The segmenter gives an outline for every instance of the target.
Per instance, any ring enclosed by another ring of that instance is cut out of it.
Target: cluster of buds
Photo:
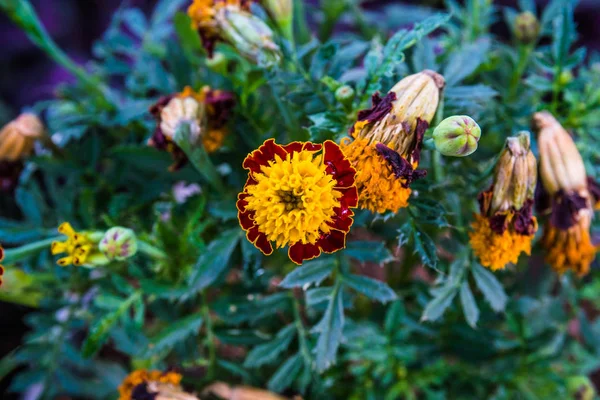
[[[58,260],[57,264],[61,266],[73,265],[77,266],[94,267],[104,265],[112,261],[122,261],[135,255],[137,251],[137,240],[135,234],[132,230],[121,227],[114,227],[105,232],[75,231],[69,222],[65,222],[59,226],[58,232],[66,236],[66,240],[62,242],[58,241],[54,241],[51,246],[51,253],[54,255],[66,253],[66,255]]]
[[[537,162],[530,148],[530,136],[528,132],[521,132],[518,136],[508,138],[495,170],[494,182],[489,189],[481,193],[479,197],[480,213],[475,216],[470,235],[471,247],[483,266],[495,270],[504,268],[508,263],[516,263],[521,253],[531,254],[531,242],[537,229],[537,222],[532,212],[537,176]]]
[[[442,121],[435,129],[433,133],[433,137],[435,146],[438,151],[445,156],[462,157],[468,156],[476,151],[478,146],[478,142],[481,136],[481,130],[478,124],[469,116],[452,116]]]
[[[20,174],[23,169],[23,161],[33,153],[34,145],[36,141],[46,138],[45,130],[41,121],[36,115],[29,113],[25,113],[6,125],[0,132],[0,191],[12,191],[16,186]]]
[[[541,183],[536,194],[536,206],[541,213],[550,215],[545,225],[542,243],[547,252],[546,260],[559,274],[571,269],[581,276],[587,274],[598,248],[591,241],[590,228],[594,206],[600,196],[597,184],[587,176],[583,160],[571,136],[549,112],[539,112],[534,115],[534,124],[538,132],[538,143],[540,155],[540,171]]]
[[[201,37],[204,46],[211,57],[216,43],[222,41],[229,43],[244,57],[260,65],[268,67],[278,64],[281,59],[281,51],[279,46],[275,43],[272,30],[259,18],[249,12],[250,0],[194,0],[187,10],[192,22],[193,28],[197,30]]]
[[[342,149],[357,171],[357,185],[359,192],[359,207],[380,213],[387,211],[397,212],[401,208],[407,206],[411,191],[409,186],[412,181],[425,175],[426,171],[416,170],[419,163],[423,137],[436,112],[445,82],[442,76],[432,70],[426,70],[402,79],[382,98],[376,93],[373,97],[373,107],[359,112],[357,121],[350,130],[353,140],[346,138],[341,141]]]
[[[157,103],[150,108],[150,112],[155,118],[157,122],[157,127],[149,143],[152,146],[172,154],[175,163],[169,168],[173,171],[180,168],[187,163],[187,157],[185,153],[174,141],[176,133],[184,123],[189,129],[190,133],[189,139],[192,146],[201,144],[208,153],[212,153],[222,146],[226,132],[225,127],[230,111],[234,105],[234,99],[231,93],[204,87],[198,93],[187,86],[182,92],[160,98]]]
[[[150,371],[146,370],[136,370],[127,376],[119,387],[119,400],[198,400],[198,397],[183,390],[181,383],[182,376],[175,372],[163,372],[154,370]]]

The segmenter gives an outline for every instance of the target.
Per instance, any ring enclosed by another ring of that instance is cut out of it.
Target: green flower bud
[[[122,227],[113,227],[106,232],[99,245],[100,250],[104,256],[110,260],[122,261],[136,254],[138,247],[136,235],[133,230]]]
[[[436,149],[441,153],[446,156],[462,157],[470,155],[477,150],[478,144],[481,134],[481,129],[473,119],[468,116],[452,116],[442,121],[435,129],[433,133],[433,137]]]
[[[526,44],[534,42],[538,39],[540,31],[540,26],[539,22],[534,14],[528,11],[520,13],[516,18],[514,26],[514,34],[518,41]]]
[[[586,400],[591,400],[595,398],[596,392],[594,387],[590,380],[587,376],[575,376],[567,379],[567,388],[569,396],[569,399]]]
[[[354,89],[350,86],[348,85],[344,85],[340,87],[335,91],[335,96],[336,100],[343,104],[344,106],[348,106],[351,105],[355,95]]]
[[[215,17],[221,33],[225,40],[232,44],[240,54],[262,66],[270,67],[278,64],[281,60],[281,52],[279,46],[274,42],[272,30],[261,20],[255,16],[243,10],[231,8],[221,8]]]

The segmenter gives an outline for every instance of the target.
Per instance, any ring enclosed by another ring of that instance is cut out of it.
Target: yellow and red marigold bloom
[[[93,266],[105,264],[109,261],[99,250],[98,244],[102,237],[102,233],[99,234],[86,232],[78,232],[74,230],[70,223],[64,222],[58,228],[58,232],[68,237],[64,242],[54,241],[51,246],[51,251],[52,255],[66,253],[67,255],[58,260],[57,264],[61,266],[73,265],[78,266]]]
[[[173,95],[162,97],[156,104],[151,107],[150,111],[157,121],[157,127],[149,143],[153,147],[167,151],[173,155],[174,163],[169,169],[176,170],[182,167],[187,161],[187,157],[183,151],[174,141],[175,133],[180,124],[185,123],[189,124],[191,136],[191,140],[200,141],[208,153],[214,152],[222,146],[226,133],[226,124],[230,111],[234,105],[234,99],[231,93],[219,90],[213,90],[206,86],[197,93],[188,86],[180,93]]]
[[[357,171],[356,181],[359,193],[359,207],[378,213],[389,211],[395,212],[408,205],[408,199],[411,193],[410,184],[413,180],[423,177],[427,171],[416,170],[419,163],[423,137],[437,109],[439,103],[440,93],[444,86],[444,78],[433,71],[426,70],[420,73],[408,76],[399,82],[382,98],[377,93],[373,95],[372,108],[358,112],[358,121],[349,129],[352,139],[344,138],[341,142],[341,147]]]
[[[2,286],[3,280],[4,268],[0,263],[0,287]],[[0,247],[0,262],[2,262],[4,258],[4,250],[1,244]]]
[[[33,153],[34,143],[45,136],[45,129],[41,121],[36,115],[29,113],[24,113],[17,118],[6,125],[0,131],[0,191],[12,191],[16,185],[21,172],[24,166],[23,161]]]
[[[587,274],[599,248],[592,241],[590,233],[591,221],[593,217],[593,208],[598,202],[600,192],[596,183],[591,178],[587,177],[583,160],[571,136],[549,112],[539,112],[534,115],[534,123],[538,131],[538,144],[540,155],[540,169],[541,181],[536,194],[536,206],[539,211],[550,215],[544,226],[542,245],[546,250],[546,260],[559,274],[572,270],[580,276]]]
[[[174,399],[181,400],[199,400],[194,395],[184,392],[180,384],[182,379],[181,375],[175,372],[163,372],[155,370],[150,371],[146,370],[136,370],[127,376],[119,387],[120,400],[146,400],[150,399],[159,400],[170,400]]]
[[[472,230],[469,234],[471,247],[483,266],[487,267],[493,270],[503,269],[508,263],[516,264],[521,253],[531,255],[531,242],[538,228],[537,221],[532,212],[533,200],[537,178],[537,162],[530,148],[530,142],[529,133],[525,132],[516,137],[512,137],[507,139],[505,148],[496,166],[494,182],[491,188],[481,193],[479,197],[480,213],[475,215],[475,221],[471,224]]]
[[[331,141],[318,144],[307,142],[295,142],[282,146],[271,139],[247,156],[242,166],[250,172],[243,191],[238,197],[237,206],[240,225],[246,232],[248,240],[266,255],[270,255],[273,251],[272,241],[278,249],[289,245],[288,254],[291,260],[297,264],[319,256],[321,252],[332,253],[345,247],[346,236],[353,222],[353,208],[357,206],[358,196],[355,180],[356,172],[337,144]]]

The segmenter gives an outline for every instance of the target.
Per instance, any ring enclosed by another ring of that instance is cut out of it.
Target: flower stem
[[[434,176],[434,180],[437,185],[442,182],[444,175],[442,166],[441,153],[434,148],[432,151],[432,165]],[[440,95],[440,99],[438,107],[433,122],[434,127],[438,125],[443,120],[444,112],[444,95],[443,91]]]
[[[161,260],[165,260],[169,257],[164,251],[142,240],[138,239],[138,251],[152,258]]]
[[[215,337],[209,308],[206,300],[206,296],[203,291],[202,296],[203,302],[201,310],[204,317],[206,334],[205,343],[208,349],[209,354],[209,358],[208,369],[206,377],[207,381],[212,381],[215,375],[216,359],[216,354]]]
[[[11,264],[19,261],[26,258],[47,248],[52,244],[52,242],[61,240],[64,238],[61,236],[40,240],[17,248],[9,249],[5,250],[5,258],[4,263]]]

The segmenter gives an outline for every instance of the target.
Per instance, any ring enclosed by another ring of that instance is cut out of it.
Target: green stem
[[[160,260],[164,260],[168,259],[168,255],[162,250],[142,240],[138,239],[138,251],[152,258]]]
[[[528,45],[520,45],[519,48],[518,63],[513,73],[509,86],[509,90],[507,98],[507,101],[512,101],[517,93],[517,89],[518,89],[521,78],[526,69],[530,59],[534,47],[533,43]]]
[[[49,248],[54,241],[59,241],[63,239],[62,235],[57,237],[55,237],[34,242],[17,248],[11,249],[7,249],[5,252],[5,258],[4,263],[11,264],[17,262],[43,250]]]
[[[441,153],[435,149],[432,152],[432,164],[434,176],[434,181],[437,185],[442,182],[444,177],[444,174],[442,166]],[[433,126],[436,127],[443,120],[444,112],[444,93],[441,91],[439,104],[436,113],[433,123]]]
[[[206,378],[208,382],[212,381],[215,375],[216,361],[216,353],[215,338],[212,321],[209,308],[206,299],[205,293],[203,291],[202,296],[203,302],[201,310],[204,317],[205,323],[206,336],[205,340],[205,344],[208,348],[209,354],[209,361],[207,373]]]
[[[304,359],[306,366],[310,368],[312,364],[312,356],[308,347],[307,338],[307,333],[303,322],[301,317],[300,306],[298,299],[294,296],[293,292],[290,292],[290,298],[292,299],[294,315],[296,329],[297,329],[300,347],[301,353]]]

